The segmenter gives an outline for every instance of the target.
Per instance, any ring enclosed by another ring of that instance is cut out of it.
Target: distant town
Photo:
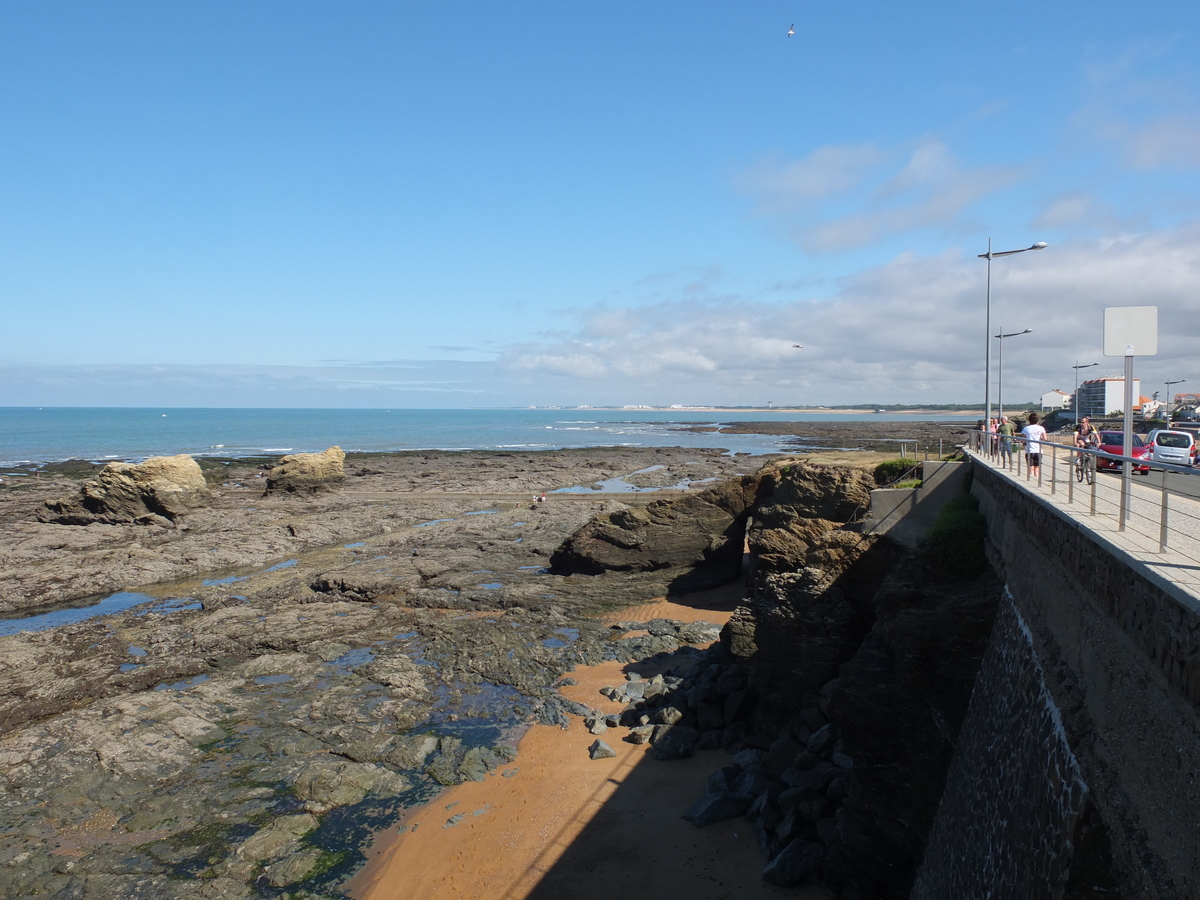
[[[768,401],[765,405],[666,405],[632,404],[620,405],[534,406],[529,408],[584,410],[637,410],[683,412],[749,412],[753,411],[805,413],[831,412],[836,413],[982,414],[981,403],[866,403],[831,405],[781,404]],[[1120,377],[1104,377],[1081,382],[1078,389],[1078,409],[1075,393],[1056,389],[1046,391],[1038,400],[1004,404],[1010,410],[1077,413],[1081,416],[1103,418],[1123,414],[1124,396],[1124,379]],[[1134,413],[1145,419],[1174,418],[1191,421],[1200,420],[1200,393],[1176,393],[1168,398],[1167,390],[1143,396],[1140,378],[1133,381]]]

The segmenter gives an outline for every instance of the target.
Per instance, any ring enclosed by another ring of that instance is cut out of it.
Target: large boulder
[[[334,446],[322,452],[294,454],[281,457],[279,464],[270,470],[267,480],[267,492],[312,493],[337,489],[345,480],[344,464],[345,454],[340,447]]]
[[[745,522],[757,494],[758,478],[753,476],[742,476],[695,495],[652,501],[643,511],[629,508],[597,516],[559,547],[551,557],[551,570],[557,574],[601,574],[605,572],[645,572],[671,569],[686,570],[700,565],[711,573],[715,583],[734,579],[740,570],[744,544]]]
[[[114,462],[105,466],[95,479],[84,483],[77,496],[47,502],[37,517],[44,522],[85,525],[94,522],[114,524],[173,521],[195,509],[208,506],[211,496],[199,465],[189,455],[179,455],[170,457],[153,457],[140,464]]]
[[[758,474],[762,484],[754,514],[754,520],[768,527],[784,526],[798,518],[844,523],[862,516],[869,507],[871,490],[875,487],[874,476],[868,470],[856,467],[780,461],[766,465]]]

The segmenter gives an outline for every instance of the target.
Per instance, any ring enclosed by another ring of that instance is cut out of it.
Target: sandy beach
[[[596,738],[575,718],[568,730],[534,724],[521,740],[513,774],[454,786],[427,805],[410,813],[399,826],[377,837],[365,868],[343,888],[354,900],[459,900],[463,898],[577,898],[581,900],[611,898],[616,890],[625,898],[687,897],[702,900],[725,898],[824,898],[833,896],[822,889],[786,890],[761,883],[764,860],[748,822],[742,816],[699,830],[679,817],[702,791],[707,774],[727,763],[728,754],[720,750],[700,752],[691,759],[660,762],[648,757],[649,747],[619,740],[626,729],[615,729],[602,736],[618,754],[615,758],[591,761],[586,750]],[[724,624],[740,597],[743,586],[736,584],[670,601],[658,600],[610,615],[611,620],[644,621],[659,617]],[[563,695],[607,712],[621,709],[598,693],[601,686],[623,682],[627,670],[651,678],[663,666],[611,662],[572,671],[578,684],[562,687]]]

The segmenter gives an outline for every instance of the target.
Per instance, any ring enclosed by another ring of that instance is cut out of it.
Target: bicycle
[[[1087,484],[1092,485],[1095,477],[1095,458],[1092,454],[1079,453],[1075,465],[1075,472],[1077,481],[1082,482],[1086,479]]]

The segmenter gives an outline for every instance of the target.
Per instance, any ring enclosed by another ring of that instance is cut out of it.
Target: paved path
[[[1100,472],[1095,482],[1095,514],[1092,514],[1092,486],[1076,482],[1070,453],[1061,448],[1056,452],[1057,466],[1051,466],[1051,454],[1044,454],[1041,482],[1029,476],[1023,464],[1019,477],[1016,468],[1000,468],[990,459],[968,451],[973,460],[988,467],[1020,489],[1025,490],[1053,505],[1059,512],[1093,534],[1101,544],[1106,544],[1135,568],[1148,574],[1153,581],[1170,583],[1190,599],[1193,607],[1200,612],[1200,502],[1190,496],[1200,485],[1200,475],[1176,475],[1168,482],[1167,511],[1167,550],[1160,553],[1163,473],[1154,471],[1148,476],[1133,476],[1130,503],[1124,532],[1119,529],[1120,475]],[[1176,481],[1185,481],[1186,492],[1176,490]]]

